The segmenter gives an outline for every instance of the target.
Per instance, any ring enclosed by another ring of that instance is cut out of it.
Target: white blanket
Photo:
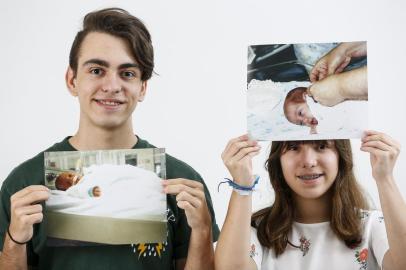
[[[47,208],[48,210],[74,214],[120,218],[155,219],[160,216],[165,217],[166,209],[166,195],[162,193],[161,179],[153,172],[144,169],[129,165],[116,165],[104,164],[102,165],[93,165],[84,169],[84,175],[82,180],[76,185],[64,191],[53,190],[50,198],[47,202]],[[96,186],[101,188],[101,197],[89,197],[88,190]]]

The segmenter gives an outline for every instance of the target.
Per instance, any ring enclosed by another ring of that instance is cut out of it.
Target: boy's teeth
[[[100,100],[99,102],[105,105],[111,105],[109,106],[119,105],[119,103],[117,102],[110,101],[106,101]]]

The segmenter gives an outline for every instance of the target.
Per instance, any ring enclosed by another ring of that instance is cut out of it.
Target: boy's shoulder
[[[166,161],[167,178],[169,179],[176,178],[183,178],[202,181],[202,178],[198,172],[188,164],[185,162],[167,153],[165,153]],[[140,146],[144,148],[158,148],[147,141],[143,139],[139,139],[140,141]]]
[[[29,159],[23,162],[13,169],[4,181],[2,187],[6,189],[12,194],[19,190],[31,185],[40,185],[44,184],[44,152],[51,151],[64,151],[62,150],[70,151],[66,146],[67,137],[64,140],[55,144],[40,152],[36,155]]]

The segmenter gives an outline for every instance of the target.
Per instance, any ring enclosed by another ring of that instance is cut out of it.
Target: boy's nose
[[[103,93],[104,92],[110,92],[117,93],[121,91],[122,89],[119,79],[115,75],[111,74],[106,76],[105,76],[102,88]]]

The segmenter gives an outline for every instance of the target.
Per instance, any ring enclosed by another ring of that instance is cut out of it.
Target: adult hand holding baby
[[[342,93],[341,89],[340,82],[337,78],[338,77],[333,75],[315,83],[307,88],[307,92],[308,96],[312,97],[315,102],[319,103],[324,106],[332,107],[346,100]]]
[[[367,53],[366,42],[343,42],[324,56],[320,58],[313,68],[310,73],[310,78],[311,82],[319,81],[333,74],[341,73],[350,62],[353,57],[358,57],[365,56]]]
[[[331,107],[336,105],[346,100],[368,100],[367,71],[367,67],[366,66],[338,74],[334,74],[312,84],[307,90],[307,94],[312,97],[314,101],[319,103],[322,105]]]

